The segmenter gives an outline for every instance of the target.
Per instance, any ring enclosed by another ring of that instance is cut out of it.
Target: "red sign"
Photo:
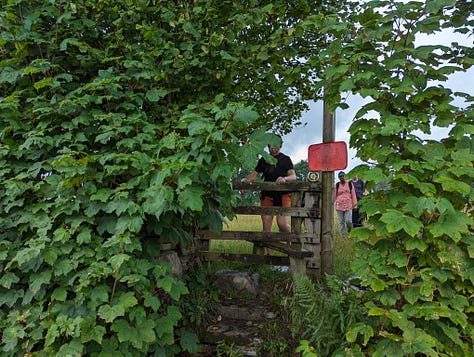
[[[348,157],[347,144],[343,141],[338,141],[334,142],[329,142],[310,145],[308,148],[308,171],[320,171],[327,172],[345,169],[348,164]]]

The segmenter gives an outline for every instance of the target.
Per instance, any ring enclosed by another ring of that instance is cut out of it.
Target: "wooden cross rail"
[[[274,182],[255,182],[250,183],[239,181],[233,181],[232,183],[233,189],[237,190],[270,191],[296,192],[321,191],[321,184],[317,183],[289,182],[281,184],[278,184]]]
[[[305,249],[300,246],[302,245],[296,245],[286,244],[279,242],[268,242],[264,244],[269,248],[271,248],[287,254],[291,257],[300,259],[308,257],[312,257],[314,256],[314,252]]]
[[[199,234],[201,240],[245,240],[251,242],[283,242],[281,241],[292,243],[305,243],[320,244],[320,238],[319,234],[309,233],[291,233],[269,232],[257,232],[235,231],[223,231],[219,233],[208,231],[200,231]]]
[[[238,214],[266,215],[281,215],[294,217],[305,218],[320,218],[320,211],[319,207],[306,208],[302,207],[293,207],[289,208],[281,207],[271,207],[249,206],[239,206],[234,209],[234,212]]]

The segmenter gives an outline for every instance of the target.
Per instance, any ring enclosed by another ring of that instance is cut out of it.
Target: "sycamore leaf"
[[[127,292],[120,295],[118,304],[124,307],[126,310],[138,304],[138,302],[133,292]]]
[[[151,295],[147,295],[144,300],[144,303],[143,301],[144,306],[149,307],[155,311],[156,313],[161,306],[161,302],[159,298],[155,296]]]
[[[255,120],[257,120],[259,116],[257,112],[254,110],[250,108],[246,107],[242,108],[237,108],[235,111],[234,117],[237,122],[242,123],[248,125],[252,124]]]
[[[0,83],[4,82],[9,83],[14,83],[21,74],[21,71],[17,70],[14,70],[13,68],[6,66],[8,67],[3,67],[3,69],[0,73]]]
[[[178,280],[174,277],[167,275],[158,280],[156,286],[159,288],[163,288],[165,292],[169,293],[173,299],[178,300],[179,300],[180,296],[188,293],[188,291],[186,287],[182,281]]]
[[[137,331],[140,337],[141,341],[145,342],[146,343],[151,343],[155,342],[156,338],[156,335],[154,329],[154,322],[151,320],[146,319],[141,321],[137,325]]]
[[[387,231],[391,233],[397,232],[403,229],[408,234],[413,237],[417,234],[422,227],[422,222],[412,217],[408,217],[404,215],[401,211],[391,209],[389,210],[381,216],[381,221],[387,224]]]
[[[417,250],[421,252],[424,252],[427,248],[428,247],[426,243],[423,240],[416,237],[414,237],[404,240],[404,244],[406,249],[409,251]]]
[[[94,287],[90,293],[88,307],[91,309],[95,309],[96,306],[106,302],[109,300],[109,290],[107,286],[103,285],[99,285],[99,286]]]
[[[456,2],[455,0],[434,0],[432,1],[426,2],[425,9],[426,13],[431,14],[437,14],[442,8],[450,6],[454,6]]]
[[[441,215],[438,221],[432,224],[427,227],[428,229],[434,237],[438,237],[444,235],[451,237],[456,243],[462,238],[461,234],[469,232],[469,226],[473,224],[473,220],[469,217],[463,213],[459,213],[448,211],[445,214]]]
[[[384,308],[374,307],[372,308],[370,308],[367,313],[368,316],[381,316],[385,315],[386,310]]]
[[[113,305],[113,306],[106,304],[108,305],[101,305],[98,311],[98,316],[103,319],[108,323],[113,322],[116,318],[120,316],[124,316],[125,312],[124,306],[120,305]]]
[[[108,260],[108,264],[109,264],[112,266],[113,270],[117,270],[120,269],[123,263],[130,260],[130,255],[126,254],[117,254],[113,256]]]
[[[137,329],[130,325],[128,321],[124,319],[118,319],[112,324],[111,329],[117,333],[117,338],[121,343],[129,341],[133,343],[136,347],[141,347],[141,344],[139,344],[139,335]]]
[[[444,190],[450,192],[457,192],[461,194],[466,194],[466,195],[470,193],[471,187],[470,185],[462,181],[454,179],[445,175],[440,175],[439,177],[435,179],[435,181],[441,184],[443,189]]]
[[[406,266],[408,262],[408,258],[406,254],[403,252],[399,250],[395,250],[390,253],[390,254],[387,259],[387,262],[395,264],[398,268]]]
[[[352,343],[356,341],[359,334],[363,335],[363,345],[365,346],[370,338],[374,336],[374,331],[372,327],[363,323],[356,323],[352,325],[351,325],[349,330],[346,334],[347,341],[352,342]]]
[[[403,295],[407,301],[408,302],[411,304],[415,304],[418,300],[420,297],[419,287],[410,287],[403,290]]]
[[[84,343],[91,341],[95,341],[99,344],[101,344],[106,331],[104,327],[100,325],[96,325],[95,319],[89,316],[83,319],[80,324],[81,336],[81,341]]]
[[[159,318],[155,326],[155,330],[159,338],[160,338],[166,335],[170,335],[172,336],[174,332],[174,328],[178,323],[182,316],[179,310],[176,306],[168,306],[167,313],[166,315]]]
[[[178,188],[181,189],[185,188],[187,186],[192,184],[193,182],[193,181],[189,175],[180,175],[178,178]]]
[[[143,225],[143,221],[142,217],[136,216],[125,216],[121,215],[118,219],[116,223],[115,232],[116,234],[120,234],[127,231],[134,232],[139,232],[141,229]]]
[[[407,202],[404,207],[407,211],[412,212],[414,216],[421,216],[425,211],[430,212],[434,212],[435,208],[435,202],[433,198],[425,197],[409,197],[406,199],[406,203]]]
[[[451,341],[452,341],[458,346],[462,347],[463,345],[461,338],[462,337],[459,330],[453,326],[449,326],[443,322],[438,320],[439,321],[434,321],[434,324],[438,326]]]
[[[148,188],[145,192],[145,201],[142,206],[145,212],[154,215],[158,218],[164,213],[171,209],[174,197],[175,191],[171,187],[167,186],[163,186],[152,186]]]
[[[154,89],[150,90],[146,93],[146,99],[150,101],[151,102],[157,102],[162,98],[168,94],[168,92],[164,89],[160,89],[162,88],[158,89]]]
[[[143,320],[137,323],[136,327],[129,324],[129,322],[123,319],[119,319],[113,323],[112,327],[111,327],[113,331],[117,332],[118,340],[121,342],[125,342],[130,341],[133,345],[135,347],[139,349],[142,347],[143,343],[153,343],[156,339],[156,335],[154,331],[154,325],[153,321],[149,320]]]
[[[25,335],[26,333],[22,327],[18,325],[11,325],[3,330],[2,333],[2,340],[3,348],[2,350],[6,352],[14,350],[18,343],[18,338],[22,339]]]
[[[67,295],[67,289],[64,287],[59,287],[55,289],[52,294],[51,297],[52,300],[63,301],[63,302],[66,301]]]
[[[91,233],[92,233],[91,229],[86,227],[87,228],[83,228],[82,231],[78,234],[76,239],[77,241],[80,245],[90,243],[91,241],[92,236]]]
[[[7,289],[10,289],[11,285],[16,283],[20,281],[19,280],[18,276],[11,272],[3,272],[1,277],[0,278],[0,285]]]
[[[186,209],[188,208],[194,211],[201,211],[203,206],[203,201],[202,197],[205,191],[200,187],[192,186],[188,186],[178,193],[178,199],[180,206]]]
[[[95,193],[90,196],[90,200],[93,201],[97,201],[106,202],[113,193],[114,195],[114,191],[110,189],[106,188],[101,188]]]
[[[54,324],[49,327],[45,338],[45,345],[48,346],[52,345],[56,339],[56,338],[60,336],[59,329],[58,331],[58,326],[55,324]]]
[[[437,352],[433,348],[436,344],[436,339],[427,333],[423,330],[419,328],[408,328],[404,330],[403,335],[404,342],[402,346],[404,352],[410,355],[422,353],[423,355],[432,356],[438,356]]]
[[[199,351],[199,339],[195,333],[189,332],[185,330],[182,330],[178,332],[181,338],[180,339],[180,345],[184,351],[187,351],[191,353],[197,354]]]
[[[50,281],[52,276],[52,271],[50,270],[45,270],[39,273],[33,274],[30,277],[30,286],[29,284],[30,289],[33,293],[37,293],[40,289],[43,284],[49,284]]]
[[[105,207],[105,212],[110,213],[115,212],[116,215],[120,216],[120,215],[128,210],[130,203],[130,201],[122,197],[118,197],[107,203]]]
[[[195,136],[199,135],[203,133],[210,133],[212,130],[214,124],[212,120],[208,118],[199,117],[195,117],[187,126],[188,132],[190,136]]]
[[[23,290],[17,289],[18,290],[10,289],[12,290],[3,291],[0,295],[0,306],[5,305],[9,307],[11,307],[16,304],[18,299],[25,296],[25,292]]]

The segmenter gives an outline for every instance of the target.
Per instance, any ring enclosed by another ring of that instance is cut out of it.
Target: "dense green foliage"
[[[155,355],[162,356],[196,350],[196,337],[184,328],[181,299],[189,291],[182,280],[169,274],[169,265],[159,260],[159,242],[187,245],[194,229],[206,226],[217,230],[236,198],[229,181],[238,166],[252,167],[270,138],[264,131],[271,127],[286,134],[298,120],[306,99],[316,99],[326,85],[326,99],[334,108],[346,105],[341,98],[348,91],[368,99],[351,126],[351,144],[367,164],[353,171],[371,186],[386,180],[391,186],[368,197],[362,205],[369,225],[352,233],[358,240],[354,269],[372,292],[366,306],[372,322],[355,324],[346,335],[353,353],[380,355],[472,355],[474,337],[472,299],[474,293],[473,178],[473,96],[467,93],[456,93],[440,84],[451,74],[470,68],[474,63],[472,46],[419,45],[415,40],[418,34],[431,34],[447,27],[463,35],[473,34],[472,5],[469,1],[437,0],[404,2],[370,1],[349,16],[337,11],[332,1],[317,5],[312,1],[239,2],[223,1],[106,0],[86,1],[1,0],[0,19],[0,326],[2,355]],[[447,128],[444,140],[421,140],[418,133],[430,133],[434,127]]]
[[[182,328],[179,300],[189,291],[179,278],[169,275],[169,265],[159,260],[159,242],[187,245],[194,229],[204,226],[220,230],[222,219],[237,200],[229,182],[237,167],[252,163],[271,138],[264,131],[272,127],[282,133],[289,131],[305,108],[304,100],[318,95],[307,89],[314,72],[301,60],[315,51],[319,37],[306,37],[294,27],[306,15],[329,9],[331,2],[319,7],[312,1],[241,2],[221,1],[105,0],[89,1],[2,0],[0,14],[0,313],[1,354],[76,355],[171,355],[183,350],[196,351],[195,337]]]
[[[357,256],[352,265],[355,272],[372,291],[365,305],[373,322],[355,324],[347,334],[353,355],[396,356],[472,356],[474,352],[474,259],[473,210],[474,144],[471,137],[474,132],[474,110],[472,94],[454,92],[442,84],[451,74],[464,71],[474,64],[473,47],[453,43],[449,46],[440,45],[435,36],[445,27],[463,36],[473,35],[473,8],[465,1],[440,0],[402,2],[372,1],[362,5],[359,11],[346,21],[338,17],[316,17],[306,22],[335,40],[314,61],[325,60],[324,83],[331,82],[326,99],[333,107],[344,106],[343,95],[349,92],[366,98],[367,102],[358,112],[350,129],[352,145],[366,164],[350,172],[367,180],[369,188],[382,181],[391,182],[386,190],[374,192],[362,201],[362,212],[368,216],[367,226],[353,231],[351,236],[358,241],[355,248]],[[439,140],[424,140],[421,135],[433,132],[437,128],[444,128],[445,137]],[[434,44],[426,45],[416,41],[419,35],[434,34]]]

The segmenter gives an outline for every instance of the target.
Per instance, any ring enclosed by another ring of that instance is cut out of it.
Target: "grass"
[[[223,228],[224,231],[235,231],[258,232],[262,230],[262,222],[260,216],[252,215],[237,215],[234,219],[228,222]],[[214,240],[211,240],[211,251],[222,253],[231,253],[248,254],[252,253],[253,247],[252,243],[245,241]],[[273,231],[278,231],[278,228],[274,219],[273,227]]]
[[[354,241],[350,239],[343,239],[340,235],[337,226],[337,219],[335,214],[334,231],[334,274],[343,280],[351,275],[350,266],[352,256],[353,258],[354,246]],[[257,232],[262,230],[262,224],[260,216],[252,215],[237,215],[234,219],[228,222],[223,228],[224,230],[233,231],[242,231]],[[217,240],[211,240],[211,251],[215,252],[226,253],[251,254],[253,249],[253,244],[249,242],[245,241]],[[273,231],[278,231],[278,228],[274,219],[273,226]]]

